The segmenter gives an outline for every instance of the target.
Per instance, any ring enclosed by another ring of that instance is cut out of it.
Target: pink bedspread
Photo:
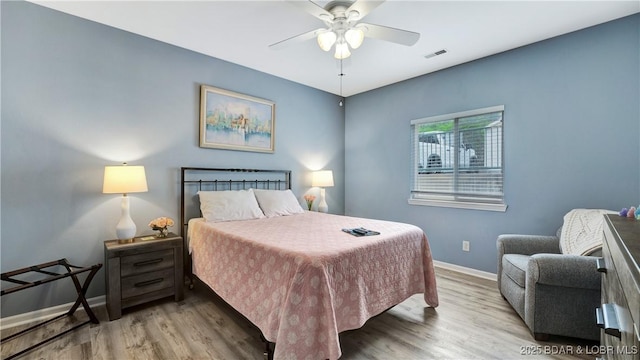
[[[428,241],[420,228],[407,224],[310,212],[296,215],[252,220],[215,223],[191,220],[189,231],[194,273],[221,297],[260,329],[267,340],[276,343],[274,357],[278,359],[338,359],[341,355],[338,333],[342,331],[359,328],[370,318],[405,300],[413,294],[422,293],[427,304],[434,307],[438,305],[436,283]],[[340,229],[362,227],[380,232],[380,235],[356,237],[346,233]]]

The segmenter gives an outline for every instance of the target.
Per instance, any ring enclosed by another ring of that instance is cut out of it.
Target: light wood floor
[[[440,306],[435,309],[426,307],[421,295],[416,295],[386,312],[369,320],[361,329],[345,332],[339,335],[343,354],[342,359],[408,359],[594,359],[595,355],[584,355],[585,346],[591,348],[598,343],[581,342],[575,339],[552,337],[549,342],[535,342],[523,322],[499,294],[495,282],[437,268],[437,276]],[[102,322],[85,326],[52,342],[23,355],[20,359],[256,359],[262,359],[264,346],[260,339],[260,332],[245,319],[212,293],[201,286],[192,291],[186,291],[185,300],[177,303],[170,298],[125,310],[122,319],[109,322],[104,305],[94,309]],[[69,320],[63,319],[52,325],[2,345],[1,352],[3,358],[59,330]],[[1,331],[3,337],[20,329],[13,328]],[[78,311],[77,321],[85,320],[86,314]],[[557,352],[573,352],[573,355],[558,355]],[[581,357],[575,354],[582,350]]]

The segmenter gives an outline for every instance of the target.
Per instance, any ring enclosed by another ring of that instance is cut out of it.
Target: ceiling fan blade
[[[347,14],[354,10],[360,14],[352,20],[357,20],[361,19],[374,9],[384,2],[384,0],[380,1],[373,1],[357,0],[344,12]]]
[[[320,31],[324,31],[327,29],[321,28],[313,30],[289,38],[269,45],[269,48],[276,49],[276,50],[281,49],[289,45],[306,41],[315,38]]]
[[[363,28],[365,37],[369,37],[392,42],[408,46],[414,45],[420,39],[420,34],[415,32],[393,28],[380,25],[361,23],[357,26]]]
[[[309,1],[291,0],[287,0],[287,2],[298,7],[299,8],[322,21],[329,22],[333,21],[334,17],[333,15],[322,7],[316,4],[310,0]]]

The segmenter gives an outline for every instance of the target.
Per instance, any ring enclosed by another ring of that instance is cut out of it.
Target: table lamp
[[[324,213],[328,212],[328,206],[325,199],[325,187],[330,187],[334,186],[333,175],[331,170],[313,171],[312,178],[312,187],[320,187],[320,202],[318,206],[318,211]]]
[[[144,192],[148,191],[144,166],[129,166],[125,163],[120,166],[105,166],[103,189],[103,193],[108,194],[119,193],[123,194],[121,204],[121,217],[116,227],[117,238],[122,242],[126,242],[130,241],[135,237],[136,231],[136,226],[130,216],[130,210],[128,193]]]

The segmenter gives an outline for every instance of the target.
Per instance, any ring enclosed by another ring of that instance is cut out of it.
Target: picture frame
[[[200,147],[233,150],[270,153],[274,153],[275,135],[275,102],[207,85],[201,85],[200,132]]]

